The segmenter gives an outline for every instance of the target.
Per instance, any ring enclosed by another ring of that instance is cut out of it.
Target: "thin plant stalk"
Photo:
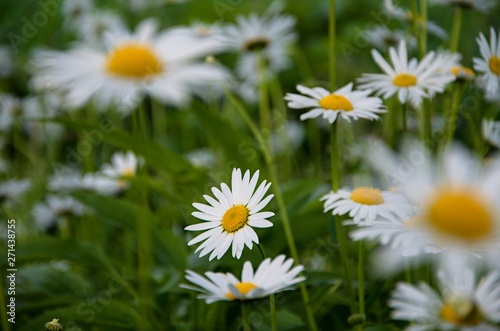
[[[420,58],[424,57],[427,51],[427,21],[428,13],[427,4],[427,0],[420,0],[420,9],[421,23],[419,39],[419,52]]]
[[[330,0],[329,24],[329,68],[330,90],[334,92],[336,85],[336,81],[335,60],[335,52],[336,34],[335,30],[336,30],[335,4],[335,0]]]
[[[286,239],[292,257],[298,264],[300,261],[295,242],[282,192],[280,188],[277,174],[274,166],[273,165],[273,159],[269,150],[268,146],[261,133],[242,105],[228,90],[226,93],[240,115],[255,137],[261,150],[270,176],[270,180],[273,184],[272,187],[278,206],[279,211],[282,217],[282,222]],[[308,292],[305,283],[301,282],[299,285],[301,292],[310,329],[313,331],[318,331],[311,306]]]
[[[271,321],[271,325],[272,331],[277,331],[276,311],[275,296],[274,294],[271,294],[269,298],[270,305]],[[259,243],[258,242],[257,246],[261,255],[264,261],[267,257],[267,256],[261,244]]]
[[[458,45],[461,27],[463,12],[462,8],[460,6],[456,6],[455,10],[454,8],[454,13],[453,22],[450,41],[450,49],[452,52],[456,52],[458,48]]]
[[[365,293],[364,288],[365,258],[364,259],[365,252],[364,243],[363,241],[359,241],[358,262],[358,287],[359,307],[359,311],[362,316],[365,316]]]
[[[251,331],[250,318],[250,307],[249,303],[245,302],[243,302],[240,304],[241,306],[242,322],[244,331]]]
[[[267,68],[265,58],[263,53],[259,53],[258,59],[259,67],[258,66],[259,74],[258,90],[259,100],[259,105],[260,127],[261,131],[265,138],[269,138],[271,133],[271,111],[269,105],[269,97],[268,84],[267,80],[266,73]]]
[[[453,93],[452,104],[450,109],[450,113],[448,117],[448,121],[445,146],[449,146],[453,139],[454,134],[456,127],[457,120],[458,114],[459,104],[462,97],[462,86],[461,82],[457,81]]]

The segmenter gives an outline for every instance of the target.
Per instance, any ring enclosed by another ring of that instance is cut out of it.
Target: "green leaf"
[[[93,193],[85,192],[76,192],[72,195],[86,205],[93,208],[100,220],[114,226],[122,226],[137,233],[138,217],[145,218],[140,224],[148,226],[152,236],[152,243],[154,251],[160,260],[171,264],[183,273],[187,266],[187,255],[185,243],[178,237],[174,235],[172,231],[168,229],[161,231],[156,227],[158,223],[149,210],[127,201],[120,200],[110,197],[101,196]]]
[[[215,140],[224,150],[227,158],[226,163],[230,164],[235,167],[241,167],[243,170],[248,169],[255,170],[259,169],[258,155],[260,155],[260,151],[253,145],[253,140],[249,139],[248,135],[244,135],[229,122],[221,117],[214,114],[207,109],[195,108],[194,112],[198,118],[202,123],[203,128],[207,130],[207,134]]]

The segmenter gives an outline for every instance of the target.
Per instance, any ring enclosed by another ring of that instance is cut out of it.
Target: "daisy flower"
[[[483,75],[477,78],[480,86],[484,88],[487,98],[491,98],[496,95],[500,94],[500,29],[498,32],[498,38],[493,27],[490,27],[490,43],[482,32],[477,39],[477,40],[482,58],[474,58],[473,61],[475,70]]]
[[[481,256],[493,264],[498,264],[498,258],[495,254],[500,247],[500,206],[497,201],[500,191],[500,162],[493,161],[484,166],[479,163],[467,152],[457,146],[450,148],[439,162],[430,158],[428,152],[420,146],[413,147],[395,162],[379,153],[374,148],[368,153],[372,163],[377,163],[397,181],[401,192],[416,209],[415,217],[408,223],[403,220],[393,226],[399,230],[394,232],[394,236],[387,234],[389,239],[397,235],[417,233],[420,239],[416,240],[413,248],[432,246],[445,251],[460,251]],[[377,229],[378,221],[374,221],[371,230]]]
[[[126,31],[126,27],[121,17],[112,11],[106,10],[100,10],[84,14],[81,19],[79,24],[75,28],[80,38],[80,39],[91,42],[100,43],[102,42],[105,34],[110,32],[119,33],[122,31]]]
[[[376,188],[366,187],[358,187],[354,189],[345,188],[341,189],[336,192],[331,192],[322,197],[321,200],[324,201],[324,213],[331,211],[333,215],[342,215],[349,214],[355,223],[364,222],[371,223],[379,216],[391,219],[397,216],[402,217],[406,217],[411,214],[412,208],[403,196],[400,194],[388,191],[382,191]]]
[[[4,182],[0,184],[0,202],[3,202],[4,200],[15,201],[19,199],[24,193],[26,193],[31,186],[31,183],[29,179],[19,179],[21,180],[13,179],[4,181]]]
[[[400,21],[407,22],[413,24],[415,19],[413,13],[409,10],[405,10],[395,5],[392,0],[384,0],[384,6],[385,10],[390,16],[395,18]],[[426,22],[427,31],[432,34],[442,39],[447,39],[447,34],[444,29],[439,26],[435,23],[431,21]],[[416,19],[419,26],[421,26],[423,22],[422,17],[418,16]]]
[[[414,108],[418,108],[424,97],[429,97],[437,93],[442,93],[447,84],[455,80],[455,76],[449,71],[440,70],[439,66],[443,61],[436,61],[436,53],[430,52],[424,57],[420,63],[414,57],[409,61],[405,42],[401,40],[397,52],[392,46],[389,50],[392,66],[382,57],[378,51],[372,49],[372,55],[375,61],[386,74],[365,74],[359,80],[361,89],[373,89],[379,95],[386,99],[397,93],[399,101],[402,103],[410,102]]]
[[[22,112],[21,101],[20,99],[13,95],[4,93],[0,93],[0,132],[10,132],[17,116]]]
[[[500,148],[500,121],[489,120],[487,119],[483,119],[482,126],[483,131],[483,136],[486,141],[497,148]]]
[[[473,9],[483,13],[487,13],[496,6],[495,0],[430,0],[430,4],[439,5],[457,6],[466,9]]]
[[[193,62],[194,59],[210,54],[218,50],[220,42],[209,38],[203,41],[190,39],[184,34],[175,33],[175,29],[156,34],[157,22],[153,20],[146,20],[140,23],[132,35],[123,31],[113,31],[106,35],[105,52],[86,46],[80,46],[65,52],[49,51],[38,51],[33,58],[33,65],[36,71],[32,84],[36,89],[53,88],[65,92],[67,101],[71,107],[79,107],[92,100],[98,109],[105,109],[120,102],[122,111],[129,111],[137,105],[145,92],[161,102],[178,106],[188,103],[191,94],[195,93],[208,84],[220,82],[228,77],[227,71],[217,64],[199,63]]]
[[[410,48],[415,47],[416,45],[416,41],[414,37],[408,34],[404,31],[392,31],[387,27],[383,25],[378,25],[373,28],[365,31],[364,35],[364,39],[368,42],[372,44],[376,47],[383,50],[387,50],[389,47],[396,46],[400,43],[401,40],[408,42]]]
[[[404,330],[413,331],[453,330],[468,331],[498,330],[496,323],[500,322],[500,273],[492,271],[477,281],[474,269],[465,267],[452,273],[451,270],[442,270],[438,273],[439,293],[425,283],[421,283],[417,286],[406,283],[399,283],[391,298],[389,305],[393,309],[392,318],[398,320],[406,320],[413,323]]]
[[[111,163],[103,165],[100,172],[95,176],[87,176],[87,181],[93,181],[97,188],[110,185],[109,192],[117,192],[129,187],[126,179],[136,176],[140,161],[135,155],[135,154],[129,151],[128,153],[117,152],[112,156]],[[83,187],[90,187],[91,185],[83,183]],[[102,176],[105,178],[100,178]]]
[[[266,258],[259,266],[255,272],[250,262],[246,261],[243,266],[241,281],[231,273],[220,273],[206,272],[204,277],[191,270],[187,270],[186,279],[196,286],[181,284],[180,286],[184,288],[197,291],[203,293],[197,297],[205,300],[207,304],[219,301],[250,300],[265,297],[269,295],[291,289],[295,285],[300,282],[305,280],[305,277],[297,277],[298,274],[304,270],[303,266],[299,265],[292,268],[294,261],[290,258],[286,260],[284,255],[280,255],[273,260]]]
[[[297,90],[303,94],[297,94],[287,93],[285,99],[288,103],[288,107],[296,109],[309,108],[313,109],[301,115],[299,119],[304,120],[314,118],[321,116],[331,124],[339,117],[351,122],[351,119],[357,120],[360,118],[371,120],[378,120],[379,116],[376,114],[386,112],[382,103],[382,100],[376,97],[367,97],[372,92],[369,90],[360,91],[352,90],[353,84],[350,83],[345,86],[333,92],[331,92],[321,87],[309,88],[301,85],[297,85]]]
[[[236,168],[232,170],[231,190],[225,183],[221,183],[221,189],[212,186],[212,192],[217,199],[204,195],[205,200],[210,204],[193,203],[193,207],[199,210],[192,213],[193,216],[205,222],[188,226],[184,230],[191,231],[206,231],[189,241],[188,246],[204,241],[194,252],[200,252],[200,258],[210,253],[209,261],[216,257],[220,259],[232,244],[232,256],[240,259],[245,244],[251,250],[253,246],[253,242],[258,243],[259,239],[253,228],[267,228],[273,225],[267,218],[274,216],[273,212],[261,211],[272,200],[273,194],[264,197],[271,184],[264,181],[256,188],[259,175],[259,170],[250,179],[250,173],[247,169],[243,177],[241,170]]]
[[[259,64],[261,55],[266,63],[268,74],[279,72],[289,66],[288,50],[293,42],[296,40],[296,35],[292,30],[295,24],[295,19],[291,16],[279,14],[271,15],[264,15],[261,17],[254,14],[247,17],[238,16],[235,25],[227,26],[224,31],[227,45],[235,51],[240,52],[240,56],[237,66],[237,72],[240,77],[250,83],[256,84],[259,79]]]
[[[92,0],[64,0],[61,7],[62,13],[61,13],[64,18],[64,24],[72,28],[76,29],[81,21],[82,17],[86,14],[93,10],[94,6]]]
[[[52,195],[47,197],[45,202],[36,204],[32,211],[35,223],[40,229],[46,229],[52,227],[59,218],[68,215],[74,215],[79,216],[83,215],[85,209],[83,205],[72,197],[61,197]]]
[[[14,67],[14,63],[12,51],[10,46],[4,45],[0,45],[0,77],[8,77],[13,71]]]

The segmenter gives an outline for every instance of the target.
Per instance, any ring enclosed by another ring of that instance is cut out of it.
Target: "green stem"
[[[270,182],[274,184],[272,187],[278,206],[279,211],[282,218],[282,222],[288,246],[292,257],[296,263],[300,263],[299,257],[295,243],[288,214],[275,169],[273,165],[273,160],[268,148],[267,144],[262,135],[255,124],[239,101],[234,96],[232,93],[226,90],[226,93],[233,104],[255,137],[262,152],[270,177]],[[310,305],[309,295],[305,283],[301,282],[299,285],[305,307],[310,329],[316,331],[317,328],[312,309]]]
[[[333,92],[336,86],[335,69],[335,42],[336,36],[335,29],[336,25],[335,8],[335,0],[330,0],[329,24],[329,68],[330,90]]]
[[[418,12],[418,7],[417,0],[411,0],[411,8],[412,16],[413,18],[411,22],[412,24],[413,35],[417,41],[419,50],[420,52],[420,45],[421,41],[419,37],[419,33],[418,18],[419,17]]]
[[[459,104],[462,97],[462,93],[461,92],[462,88],[462,84],[460,82],[456,82],[456,85],[454,90],[453,95],[452,103],[448,120],[446,139],[445,146],[449,146],[452,142],[456,126],[457,121]]]
[[[421,137],[422,143],[426,144],[426,146],[428,142],[430,144],[432,140],[431,139],[432,129],[431,120],[432,116],[431,112],[431,108],[429,104],[428,99],[424,99],[421,106],[420,105],[421,121],[422,121],[421,126],[422,124]]]
[[[460,35],[461,25],[463,13],[462,9],[460,6],[456,6],[454,14],[452,29],[450,41],[450,49],[452,52],[456,52],[458,48],[459,37]]]
[[[402,124],[403,136],[406,140],[408,134],[407,121],[407,103],[403,103],[405,104],[402,104],[401,115],[402,113]]]
[[[269,298],[270,306],[271,319],[271,323],[272,331],[277,331],[276,311],[275,295],[271,294]],[[257,246],[261,255],[263,259],[263,260],[267,258],[266,254],[261,244],[259,243],[258,242]]]
[[[269,93],[267,84],[266,73],[266,66],[265,59],[262,53],[259,53],[258,61],[259,63],[259,82],[258,86],[259,100],[259,105],[260,127],[261,131],[265,139],[270,139],[271,133],[271,113],[269,105]],[[272,153],[271,149],[269,153]]]
[[[353,315],[356,311],[356,302],[355,293],[352,284],[352,279],[348,261],[347,248],[347,236],[345,228],[340,217],[335,215],[330,221],[335,223],[335,227],[341,260],[344,270],[347,287],[349,294],[351,312]],[[332,189],[334,193],[339,190],[339,184],[340,172],[338,132],[338,120],[331,124],[331,139],[330,143],[331,153],[331,173]]]
[[[241,306],[242,322],[244,331],[251,331],[250,318],[249,320],[250,314],[250,307],[249,303],[243,302],[242,301]]]
[[[364,282],[364,268],[365,260],[364,256],[365,254],[364,243],[363,241],[359,241],[358,262],[358,287],[359,307],[359,311],[361,315],[365,316],[365,303]]]
[[[424,57],[427,51],[427,18],[428,14],[427,5],[427,0],[420,0],[420,12],[422,21],[420,29],[419,47],[419,51],[420,59]]]

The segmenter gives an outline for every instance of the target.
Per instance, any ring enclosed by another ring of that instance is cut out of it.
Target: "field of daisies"
[[[500,330],[500,2],[496,0],[326,0],[322,1],[166,0],[23,0],[1,1],[0,78],[0,329],[4,331],[62,330],[73,331],[129,330],[220,331],[226,330],[487,331]]]

